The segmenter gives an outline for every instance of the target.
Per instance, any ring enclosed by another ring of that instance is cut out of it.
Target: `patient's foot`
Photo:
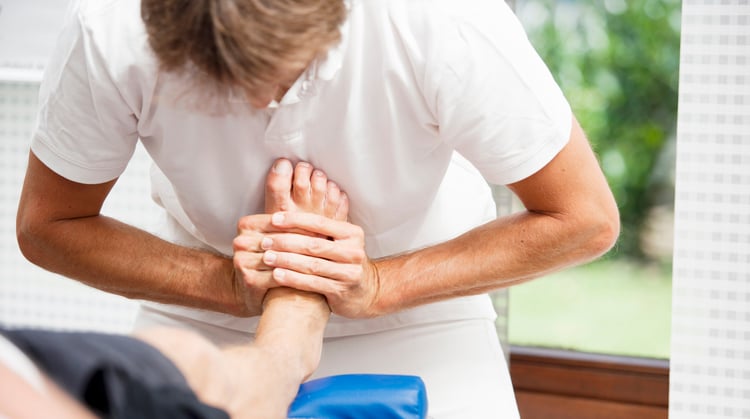
[[[267,214],[278,211],[296,211],[309,212],[339,220],[346,220],[348,213],[348,197],[336,184],[328,179],[325,173],[306,162],[299,162],[294,168],[288,159],[278,159],[267,175],[265,193],[265,210]]]
[[[330,312],[326,299],[321,295],[284,287],[270,288],[265,296],[263,316],[256,332],[256,348],[271,346],[269,353],[276,354],[274,358],[266,361],[265,365],[271,368],[275,365],[274,361],[280,361],[281,371],[269,371],[280,380],[289,379],[295,385],[289,386],[279,385],[278,388],[286,388],[292,390],[289,394],[293,397],[301,381],[310,376],[319,364],[322,350],[322,337]],[[265,213],[280,211],[305,211],[342,221],[347,220],[349,205],[347,195],[321,171],[306,162],[300,162],[293,168],[291,163],[285,159],[278,159],[267,175],[265,192]],[[285,330],[296,342],[280,346],[299,350],[276,351],[273,339],[263,339],[267,330]],[[301,325],[305,325],[302,330],[294,330]],[[311,234],[301,230],[300,234]],[[286,315],[282,313],[292,307]],[[272,313],[279,310],[283,312]]]

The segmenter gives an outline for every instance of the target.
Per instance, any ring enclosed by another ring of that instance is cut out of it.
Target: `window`
[[[618,202],[621,214],[622,234],[614,249],[599,261],[510,288],[508,332],[510,344],[559,348],[590,352],[665,359],[669,357],[671,293],[672,224],[674,193],[674,147],[676,124],[679,45],[680,2],[644,0],[574,1],[518,0],[515,11],[526,28],[531,40],[559,83],[591,141]]]
[[[600,260],[510,288],[506,296],[498,294],[496,304],[501,311],[506,303],[508,316],[497,324],[501,333],[507,327],[510,350],[510,365],[522,418],[552,417],[561,418],[617,417],[666,418],[668,406],[671,309],[672,232],[674,208],[674,171],[681,5],[679,0],[605,0],[516,0],[515,9],[530,38],[565,93],[581,125],[587,133],[619,204],[623,231],[615,248]]]

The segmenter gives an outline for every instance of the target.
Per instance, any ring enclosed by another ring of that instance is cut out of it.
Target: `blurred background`
[[[669,358],[674,194],[674,171],[677,110],[681,4],[679,0],[515,0],[515,9],[533,44],[566,94],[579,121],[587,133],[615,195],[621,214],[622,232],[616,247],[599,261],[511,288],[509,292],[508,336],[511,344],[557,348],[611,354],[656,358]]]

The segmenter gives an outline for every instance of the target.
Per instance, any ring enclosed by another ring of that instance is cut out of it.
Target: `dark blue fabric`
[[[156,349],[141,341],[128,336],[83,332],[59,332],[25,329],[10,330],[0,327],[0,333],[36,362],[37,366],[42,370],[64,390],[101,417],[118,419],[122,418],[229,419],[225,411],[200,403],[175,365]]]
[[[295,419],[426,419],[428,405],[426,389],[421,377],[401,375],[352,374],[326,377],[310,381],[302,384],[296,398],[290,408],[288,418]]]

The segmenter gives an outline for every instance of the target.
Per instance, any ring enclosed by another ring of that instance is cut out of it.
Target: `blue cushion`
[[[427,397],[424,383],[419,377],[403,375],[354,374],[325,377],[310,381],[302,384],[296,398],[290,407],[288,418],[296,419],[425,419],[427,412]]]

